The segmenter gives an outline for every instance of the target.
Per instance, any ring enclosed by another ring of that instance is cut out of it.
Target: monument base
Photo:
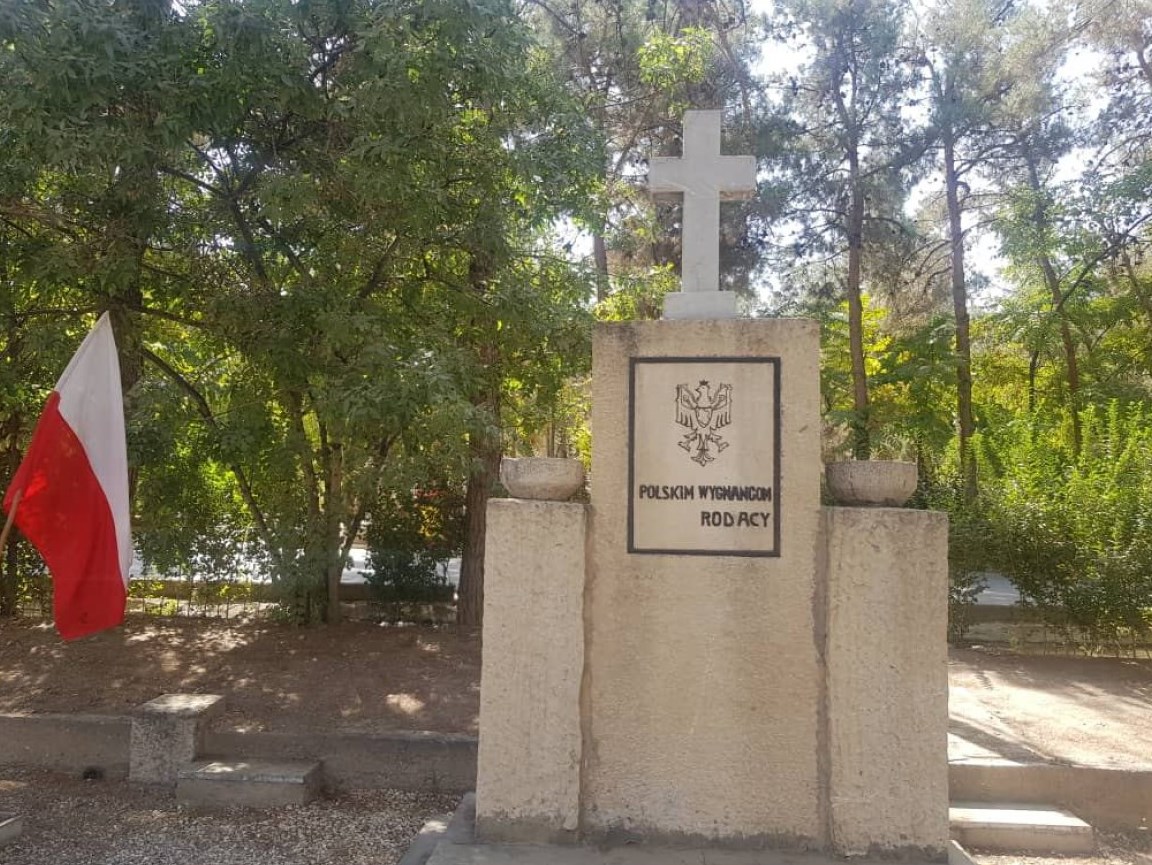
[[[602,865],[597,846],[698,848],[694,860],[651,855],[652,862],[702,861],[699,847],[725,862],[773,863],[802,852],[942,862],[948,841],[947,686],[947,520],[942,514],[894,508],[821,508],[819,326],[813,321],[780,319],[601,323],[594,334],[592,505],[502,498],[489,502],[477,791],[477,836],[484,843],[535,842],[591,845],[514,861]],[[503,861],[458,850],[437,865]],[[740,859],[735,850],[790,850]]]
[[[719,851],[711,847],[668,847],[628,844],[618,846],[560,845],[540,843],[493,843],[477,840],[474,803],[468,794],[447,825],[439,821],[428,824],[401,861],[400,865],[564,865],[695,865],[702,862],[721,862],[725,865],[844,865],[844,858],[811,852],[801,853],[768,849],[729,850]],[[913,855],[900,858],[901,865],[933,865],[942,861],[941,857],[920,857]]]
[[[736,293],[724,291],[708,291],[706,292],[677,292],[666,295],[664,299],[663,319],[668,320],[703,319],[730,319],[740,317]]]

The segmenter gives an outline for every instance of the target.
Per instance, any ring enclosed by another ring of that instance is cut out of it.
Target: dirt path
[[[1042,761],[1083,764],[1106,767],[1152,769],[1152,662],[1145,660],[1016,655],[955,648],[950,652],[950,756],[995,756],[1018,761]]]
[[[460,635],[453,629],[381,627],[364,623],[302,629],[271,624],[231,624],[212,621],[130,617],[124,628],[65,644],[47,624],[0,623],[0,713],[38,713],[61,712],[121,714],[165,692],[224,693],[228,709],[221,726],[242,730],[380,732],[390,730],[424,730],[440,732],[474,732],[477,727],[480,642],[476,635]]]
[[[474,733],[478,726],[480,646],[479,637],[449,629],[380,627],[364,623],[303,629],[277,625],[131,617],[125,628],[73,643],[63,643],[46,624],[0,623],[0,713],[57,712],[124,714],[142,702],[168,692],[222,693],[228,697],[227,728],[248,730],[380,732],[398,730]],[[955,648],[950,655],[952,757],[985,756],[1152,769],[1152,662],[1017,655]]]

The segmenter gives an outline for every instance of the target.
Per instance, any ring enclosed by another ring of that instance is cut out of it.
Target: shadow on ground
[[[1078,763],[1119,768],[1152,768],[1152,726],[1146,722],[1152,712],[1152,662],[1144,660],[1003,654],[969,649],[953,649],[950,655],[950,731],[953,735],[952,756],[996,756],[1011,760]]]
[[[241,730],[383,732],[390,730],[425,730],[439,732],[474,732],[477,724],[479,679],[479,636],[450,629],[383,627],[366,623],[349,623],[336,627],[299,628],[267,623],[241,623],[206,620],[164,620],[131,616],[124,627],[73,643],[63,643],[48,624],[4,622],[0,635],[0,713],[61,712],[124,714],[140,703],[169,692],[224,693],[229,703],[221,727]]]

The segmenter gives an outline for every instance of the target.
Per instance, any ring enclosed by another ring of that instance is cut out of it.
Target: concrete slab
[[[475,811],[475,793],[468,793],[464,797],[454,813],[427,822],[397,865],[425,865],[439,845],[443,843],[456,844],[470,844],[474,839]]]
[[[956,840],[950,840],[948,848],[948,865],[980,865]]]
[[[129,777],[132,782],[170,784],[176,781],[179,767],[196,758],[201,751],[207,722],[221,713],[224,707],[224,697],[219,695],[189,694],[165,694],[135,708],[133,712],[129,756],[130,762]]]
[[[953,802],[1009,802],[1059,806],[1076,814],[1097,828],[1110,831],[1140,830],[1152,824],[1152,772],[1119,770],[1084,766],[1043,764],[1005,764],[1001,762],[971,760],[950,765],[950,795]]]
[[[426,865],[844,865],[845,859],[814,854],[769,850],[742,850],[670,848],[631,844],[611,848],[607,847],[572,846],[537,844],[481,844],[474,841],[475,797],[469,793],[461,802],[445,835],[426,861]],[[927,861],[901,859],[902,865],[928,865]],[[858,857],[855,862],[866,863],[873,860]]]
[[[23,817],[18,815],[4,813],[0,813],[0,845],[7,843],[19,837],[23,831]]]
[[[998,803],[956,803],[949,810],[952,832],[964,846],[978,849],[1028,853],[1091,853],[1095,851],[1095,839],[1092,826],[1069,812],[1057,808],[1039,805]]]
[[[176,793],[178,802],[185,805],[204,808],[237,807],[265,808],[307,804],[320,793],[322,765],[318,762],[300,762],[232,761],[218,760],[191,764],[179,770]]]
[[[166,694],[136,707],[133,714],[137,716],[157,715],[172,718],[197,718],[206,719],[220,714],[224,708],[224,697],[220,695],[194,694]]]
[[[450,815],[445,814],[426,822],[397,865],[425,865],[437,847],[446,837],[450,819]]]
[[[844,860],[814,855],[773,851],[738,851],[687,849],[675,849],[629,846],[607,850],[579,847],[519,844],[481,845],[460,845],[441,843],[433,854],[427,865],[843,865]],[[918,865],[905,860],[904,865]]]

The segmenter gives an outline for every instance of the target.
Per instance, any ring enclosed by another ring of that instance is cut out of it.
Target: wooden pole
[[[0,550],[4,549],[14,521],[15,516],[23,494],[23,489],[19,489],[13,497],[11,509],[8,514],[2,531],[0,531]]]

